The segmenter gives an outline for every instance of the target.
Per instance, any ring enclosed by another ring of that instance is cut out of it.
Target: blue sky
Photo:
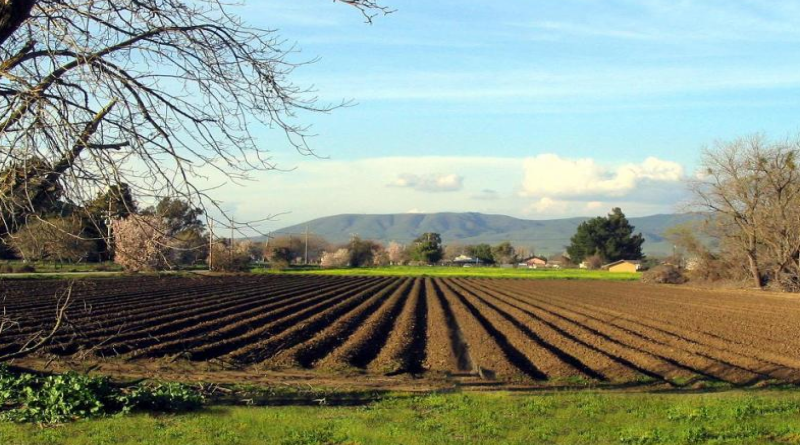
[[[701,149],[718,141],[761,132],[775,138],[795,136],[800,128],[800,1],[637,0],[461,1],[384,0],[398,11],[367,26],[358,12],[340,3],[318,0],[250,0],[239,10],[249,24],[279,30],[281,36],[302,50],[294,60],[321,59],[294,72],[293,82],[313,87],[322,101],[354,100],[358,105],[326,115],[300,115],[301,121],[314,125],[313,148],[326,159],[302,158],[266,131],[262,134],[282,168],[295,168],[294,172],[259,174],[243,187],[224,186],[217,195],[241,218],[255,219],[266,214],[284,213],[272,228],[334,213],[397,213],[413,211],[482,211],[535,219],[600,214],[619,204],[630,216],[677,211],[684,196],[681,180],[693,174]]]

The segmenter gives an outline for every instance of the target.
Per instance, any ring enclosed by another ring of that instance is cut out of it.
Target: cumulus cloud
[[[591,201],[586,203],[586,209],[589,210],[596,210],[601,208],[605,205],[602,202],[598,201]]]
[[[388,185],[393,187],[410,188],[418,191],[427,192],[449,192],[458,191],[463,188],[463,177],[455,174],[436,173],[419,175],[410,173],[402,173],[393,181]]]
[[[603,165],[590,158],[575,159],[563,158],[554,154],[544,154],[524,160],[524,175],[521,194],[526,197],[589,201],[596,208],[601,199],[628,197],[634,195],[643,199],[657,199],[659,194],[653,193],[653,189],[672,189],[679,187],[684,175],[683,167],[677,163],[652,157],[647,158],[641,163],[629,163],[616,166]]]
[[[530,206],[530,210],[533,210],[538,213],[544,214],[553,213],[557,214],[565,212],[568,209],[569,205],[567,202],[557,200],[547,197],[543,197],[534,203]]]

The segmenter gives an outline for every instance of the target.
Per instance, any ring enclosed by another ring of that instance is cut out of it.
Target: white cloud
[[[391,157],[341,161],[318,159],[300,162],[293,171],[253,174],[253,180],[240,186],[230,182],[213,191],[214,197],[241,222],[259,220],[270,214],[281,215],[275,220],[258,226],[263,232],[274,230],[315,218],[338,214],[367,214],[455,212],[479,212],[537,219],[576,216],[592,216],[604,214],[612,207],[621,206],[629,217],[674,212],[685,188],[677,179],[683,170],[676,164],[656,159],[614,167],[592,159],[574,160],[548,155],[528,159],[520,158],[435,156],[427,157]],[[411,183],[418,187],[426,181],[445,188],[461,184],[461,189],[445,193],[408,193]],[[536,160],[543,171],[554,170],[551,176],[538,182],[532,180],[538,170],[527,164]],[[224,183],[224,178],[210,170],[209,187]],[[604,184],[604,196],[593,196],[593,182]],[[405,187],[387,186],[387,178],[402,179]],[[397,172],[415,172],[411,178]],[[532,193],[537,189],[543,193],[538,196]]]
[[[575,159],[563,158],[554,154],[543,154],[524,161],[523,166],[525,174],[521,192],[523,196],[538,198],[557,198],[575,200],[598,201],[598,198],[622,198],[636,193],[643,187],[650,188],[654,185],[673,187],[681,181],[684,175],[681,164],[652,157],[639,164],[630,163],[617,166],[602,165],[590,158]]]
[[[591,201],[586,203],[586,209],[591,211],[599,209],[603,207],[604,205],[602,202],[598,201]]]
[[[569,203],[562,201],[558,201],[548,197],[544,197],[531,205],[530,209],[534,210],[538,213],[543,214],[560,214],[566,212],[569,206]]]
[[[388,185],[392,187],[403,187],[425,192],[453,192],[463,189],[463,177],[456,174],[434,173],[421,175],[409,173],[402,173],[393,181]]]

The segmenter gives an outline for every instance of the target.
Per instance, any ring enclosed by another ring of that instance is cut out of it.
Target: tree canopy
[[[613,208],[611,213],[604,217],[596,217],[582,223],[578,226],[576,233],[571,239],[571,245],[566,249],[573,262],[578,263],[593,255],[599,255],[606,263],[624,259],[631,260],[643,259],[642,246],[644,239],[641,233],[634,234],[635,227],[630,224],[620,208]]]
[[[482,243],[484,244],[471,245],[466,248],[466,254],[471,257],[478,259],[482,262],[488,264],[495,264],[495,259],[492,247],[488,244]]]
[[[442,258],[444,253],[440,234],[436,233],[424,233],[415,240],[411,249],[410,250],[411,260],[432,264],[439,262]]]

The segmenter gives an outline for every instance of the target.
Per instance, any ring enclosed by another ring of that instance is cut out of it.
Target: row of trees
[[[202,217],[203,211],[182,200],[168,197],[160,200],[156,205],[140,209],[127,186],[119,184],[82,206],[72,204],[47,209],[38,215],[29,215],[26,222],[1,238],[5,248],[3,254],[6,258],[18,258],[28,261],[41,261],[76,262],[114,260],[130,269],[148,269],[179,265],[192,264],[206,257],[208,253],[208,239]]]
[[[527,249],[514,247],[510,242],[505,241],[493,246],[485,243],[473,245],[452,244],[445,247],[445,257],[451,261],[455,258],[463,255],[480,261],[485,264],[515,264],[519,261],[527,257],[532,256]]]
[[[357,236],[352,238],[350,242],[345,245],[330,249],[323,254],[320,264],[324,267],[352,267],[401,265],[410,263],[425,264],[436,264],[443,258],[444,250],[440,234],[434,233],[424,233],[407,246],[402,245],[394,241],[385,246],[374,240],[364,240]]]

